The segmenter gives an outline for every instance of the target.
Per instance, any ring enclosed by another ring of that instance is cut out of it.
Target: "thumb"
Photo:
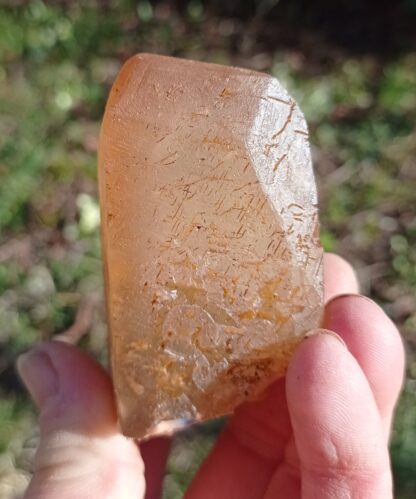
[[[138,448],[134,443],[118,433],[116,415],[111,382],[105,371],[93,360],[73,346],[59,342],[48,342],[21,356],[17,363],[18,371],[40,412],[40,443],[34,461],[34,474],[25,496],[26,499],[74,499],[91,499],[100,498],[135,499],[144,497],[144,467]]]

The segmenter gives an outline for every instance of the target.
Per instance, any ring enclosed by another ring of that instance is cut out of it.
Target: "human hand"
[[[324,263],[326,306],[324,330],[314,331],[299,347],[289,367],[286,377],[275,382],[260,401],[244,403],[237,409],[186,493],[186,499],[297,499],[339,499],[344,498],[389,499],[393,498],[388,446],[393,411],[402,382],[404,361],[403,348],[398,331],[380,308],[372,301],[357,294],[358,286],[354,273],[347,263],[335,255],[327,254]],[[34,474],[26,494],[26,499],[141,499],[155,499],[159,497],[169,445],[169,439],[156,438],[139,447],[133,441],[119,434],[111,382],[107,373],[94,361],[75,347],[59,342],[48,342],[37,347],[19,360],[18,370],[40,411],[40,444],[34,461]]]

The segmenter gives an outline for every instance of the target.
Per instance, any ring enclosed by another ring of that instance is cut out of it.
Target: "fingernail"
[[[310,337],[321,335],[327,335],[331,336],[336,339],[346,348],[348,348],[347,345],[343,339],[336,333],[330,330],[326,329],[318,329],[308,332],[304,337],[305,339],[312,338]]]
[[[327,302],[326,307],[333,302],[339,299],[350,298],[354,298],[363,299],[373,304],[375,304],[375,302],[370,298],[364,295],[357,293],[343,293],[345,294],[340,294],[333,297]]]
[[[21,355],[17,360],[16,366],[20,377],[37,406],[41,407],[48,399],[56,394],[58,390],[58,378],[57,373],[49,357],[46,353],[37,350],[33,350]]]
[[[61,342],[73,345],[76,345],[77,342],[75,338],[66,332],[64,333],[57,334],[51,338],[52,341]]]

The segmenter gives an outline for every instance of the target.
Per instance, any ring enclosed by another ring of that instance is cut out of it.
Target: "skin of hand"
[[[388,443],[393,413],[403,379],[404,361],[403,345],[398,331],[380,307],[366,297],[358,295],[358,285],[353,269],[338,256],[326,253],[324,263],[325,295],[326,301],[324,329],[312,331],[299,347],[284,378],[277,380],[258,401],[245,403],[237,409],[188,489],[185,499],[351,499],[393,499]],[[18,359],[18,371],[40,412],[40,444],[34,459],[33,474],[25,499],[159,499],[170,442],[168,438],[157,438],[139,446],[119,433],[111,380],[103,368],[76,347],[62,342],[52,341],[39,345]]]

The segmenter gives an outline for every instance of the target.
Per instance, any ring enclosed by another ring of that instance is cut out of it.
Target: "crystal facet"
[[[259,394],[274,379],[285,371],[292,352],[306,331],[319,326],[322,312],[322,250],[320,245],[316,191],[309,150],[307,127],[297,104],[275,78],[248,70],[145,54],[131,58],[122,69],[112,89],[104,117],[100,141],[99,165],[103,244],[112,371],[122,429],[127,436],[144,437],[164,431],[170,423],[211,418],[231,412],[236,405]]]

